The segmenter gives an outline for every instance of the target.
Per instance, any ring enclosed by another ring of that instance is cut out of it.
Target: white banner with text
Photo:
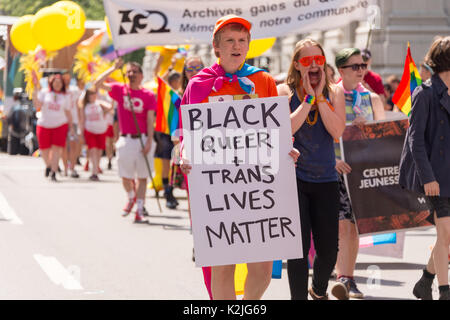
[[[327,30],[343,26],[353,21],[372,20],[373,16],[379,14],[374,0],[273,0],[269,2],[265,2],[258,0],[187,0],[104,0],[105,11],[108,18],[115,48],[117,49],[143,47],[150,45],[170,45],[211,43],[215,22],[224,15],[233,14],[243,17],[252,23],[252,39],[286,36],[290,34],[304,33],[319,30]]]

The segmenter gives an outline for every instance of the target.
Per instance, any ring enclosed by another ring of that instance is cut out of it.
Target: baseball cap
[[[237,23],[243,25],[249,32],[252,26],[250,22],[243,18],[232,14],[221,17],[221,18],[218,19],[215,25],[213,36],[221,29],[228,24],[233,23]]]

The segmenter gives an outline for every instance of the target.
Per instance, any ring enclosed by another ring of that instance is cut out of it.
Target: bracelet
[[[305,102],[311,105],[314,105],[316,101],[316,98],[315,97],[310,95],[306,95],[304,99],[304,103]]]
[[[327,102],[327,100],[323,94],[322,94],[317,98],[317,102]]]

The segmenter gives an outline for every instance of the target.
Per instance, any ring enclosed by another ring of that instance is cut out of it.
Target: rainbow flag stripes
[[[173,135],[175,130],[179,128],[179,109],[181,100],[178,94],[167,84],[160,78],[158,76],[157,106],[155,130],[166,134]]]
[[[401,81],[396,91],[393,96],[392,101],[402,112],[409,116],[411,111],[412,104],[411,101],[411,97],[414,89],[422,84],[422,81],[417,68],[412,58],[410,49],[410,45],[408,42],[407,54],[404,67],[404,70]]]

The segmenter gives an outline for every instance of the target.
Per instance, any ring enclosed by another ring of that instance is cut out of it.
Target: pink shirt
[[[139,90],[133,90],[122,84],[116,83],[111,85],[111,90],[109,93],[110,97],[118,103],[117,107],[119,126],[121,134],[137,134],[137,132],[129,104],[127,91],[130,93],[131,99],[141,133],[147,133],[147,111],[156,111],[157,105],[155,96],[151,91],[144,88]]]

